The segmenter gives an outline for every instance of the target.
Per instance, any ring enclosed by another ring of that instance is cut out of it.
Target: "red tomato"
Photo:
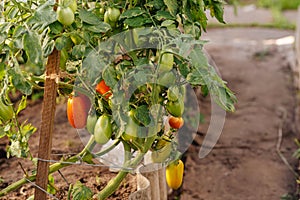
[[[101,80],[96,86],[96,90],[99,94],[104,95],[104,96],[107,100],[112,94],[110,90],[111,90],[109,86],[107,86],[104,80]]]
[[[80,129],[85,127],[86,126],[87,118],[90,107],[90,100],[84,95],[80,94],[77,96],[73,96],[69,97],[67,104],[67,114],[68,120],[72,127]]]
[[[169,125],[173,128],[178,129],[182,127],[184,123],[184,121],[182,117],[178,117],[170,116],[169,119]]]

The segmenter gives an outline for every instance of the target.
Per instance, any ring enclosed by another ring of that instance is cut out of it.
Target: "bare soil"
[[[205,38],[211,41],[205,47],[218,67],[223,79],[227,81],[229,86],[236,94],[238,101],[235,113],[228,113],[222,134],[217,144],[209,155],[203,159],[199,159],[198,154],[209,123],[209,102],[207,98],[200,105],[203,111],[207,114],[206,123],[199,127],[201,134],[196,137],[195,141],[186,154],[186,167],[185,180],[181,194],[181,199],[214,200],[258,200],[280,199],[282,195],[295,192],[296,185],[294,175],[289,168],[283,161],[284,157],[289,163],[294,171],[297,167],[297,160],[291,156],[297,148],[293,140],[298,137],[296,109],[297,105],[296,91],[293,85],[293,72],[289,63],[290,54],[294,48],[291,44],[283,45],[274,44],[275,39],[293,36],[294,32],[290,31],[282,31],[256,28],[221,29],[209,30]],[[283,153],[280,157],[278,152]]]
[[[203,39],[211,40],[205,46],[219,70],[223,79],[227,81],[229,86],[236,94],[238,101],[236,108],[236,112],[227,114],[225,124],[220,139],[209,155],[202,159],[199,158],[198,154],[210,122],[210,99],[199,97],[201,110],[205,117],[205,123],[201,124],[195,139],[184,155],[185,167],[184,182],[181,188],[169,195],[169,199],[198,200],[278,200],[283,194],[296,192],[296,185],[295,178],[288,165],[283,162],[282,158],[286,158],[294,171],[297,167],[297,160],[291,156],[297,148],[293,140],[298,137],[297,126],[297,118],[294,113],[297,106],[296,90],[293,81],[293,72],[288,62],[287,53],[292,51],[292,45],[279,45],[271,44],[271,40],[293,35],[293,31],[285,31],[268,29],[248,28],[238,28],[234,29],[210,29]],[[110,172],[106,167],[72,166],[61,170],[63,177],[58,173],[54,173],[56,187],[60,190],[55,196],[59,199],[66,199],[69,184],[80,180],[95,192],[100,190],[115,173]],[[76,131],[69,125],[67,121],[65,104],[58,104],[56,117],[52,151],[53,159],[57,159],[57,154],[68,154],[77,153],[84,147]],[[8,142],[6,139],[0,139],[0,176],[3,180],[0,184],[0,189],[21,178],[24,174],[20,166],[29,171],[35,169],[30,162],[14,158],[6,159],[5,154],[5,148]],[[110,199],[126,199],[130,193],[136,190],[135,176],[130,175],[121,187]],[[22,113],[24,119],[28,118],[33,125],[39,127],[41,108],[41,100],[30,104],[29,108]],[[34,188],[30,183],[20,189],[0,199],[25,199],[32,194]],[[30,146],[35,158],[37,154],[39,133],[37,133],[30,139]],[[278,153],[278,149],[282,154],[281,158]],[[282,140],[279,144],[278,140]]]

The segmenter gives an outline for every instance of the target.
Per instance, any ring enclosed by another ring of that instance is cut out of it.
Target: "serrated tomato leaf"
[[[73,198],[73,200],[88,200],[92,199],[93,193],[91,189],[84,185],[79,181],[77,181],[74,185],[72,189],[71,194]]]
[[[43,53],[39,37],[36,32],[31,31],[29,31],[23,35],[23,47],[30,62],[40,68],[43,68]]]
[[[98,25],[101,21],[99,17],[90,11],[82,9],[79,12],[79,17],[83,22],[93,25]]]
[[[139,7],[135,7],[130,9],[125,11],[125,12],[121,14],[119,19],[121,20],[124,19],[135,17],[142,15],[146,12]]]

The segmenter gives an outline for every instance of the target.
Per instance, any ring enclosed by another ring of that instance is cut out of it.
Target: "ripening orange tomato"
[[[183,126],[184,122],[183,118],[182,117],[178,117],[170,116],[169,119],[169,124],[172,128],[177,129],[179,129]]]
[[[99,94],[104,95],[105,98],[107,99],[112,95],[110,87],[106,85],[105,81],[103,80],[101,80],[96,86],[96,90]]]
[[[86,125],[88,113],[91,105],[90,101],[88,97],[82,94],[80,94],[76,96],[71,96],[68,98],[67,107],[67,114],[68,120],[72,127],[80,129],[85,127]]]

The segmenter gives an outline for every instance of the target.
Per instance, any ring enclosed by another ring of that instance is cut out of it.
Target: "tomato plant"
[[[191,0],[180,1],[166,0],[149,1],[119,0],[98,1],[66,0],[32,0],[27,2],[21,1],[5,1],[0,21],[0,93],[5,101],[0,101],[0,137],[7,136],[10,141],[8,156],[28,157],[32,160],[27,139],[37,130],[27,121],[20,124],[18,118],[22,110],[26,109],[27,101],[36,91],[43,90],[47,78],[55,78],[58,88],[58,94],[67,99],[67,116],[72,127],[80,129],[86,128],[90,135],[90,139],[80,154],[66,158],[62,158],[60,162],[50,166],[51,173],[67,166],[65,163],[73,163],[79,161],[91,162],[91,157],[98,158],[109,150],[114,149],[114,145],[103,151],[92,154],[95,143],[104,144],[111,140],[122,145],[125,151],[124,164],[116,177],[97,194],[98,199],[104,199],[114,192],[128,173],[125,169],[133,169],[142,163],[145,154],[151,151],[153,161],[166,165],[179,158],[177,130],[183,124],[182,115],[192,110],[185,106],[186,98],[185,86],[207,88],[216,103],[225,110],[234,111],[235,96],[208,62],[203,51],[204,42],[200,39],[207,26],[206,9],[219,21],[223,23],[223,1]],[[58,76],[46,75],[45,68],[49,57],[55,50],[60,51],[60,72]],[[0,191],[0,197],[23,184],[21,181]],[[17,92],[23,96],[12,105],[7,97]],[[172,187],[177,188],[183,176],[178,169],[178,178]],[[172,129],[168,130],[163,118],[171,115],[169,122]],[[27,178],[34,181],[37,175],[33,174]],[[74,196],[81,196],[78,187]],[[187,126],[189,121],[185,120]]]

